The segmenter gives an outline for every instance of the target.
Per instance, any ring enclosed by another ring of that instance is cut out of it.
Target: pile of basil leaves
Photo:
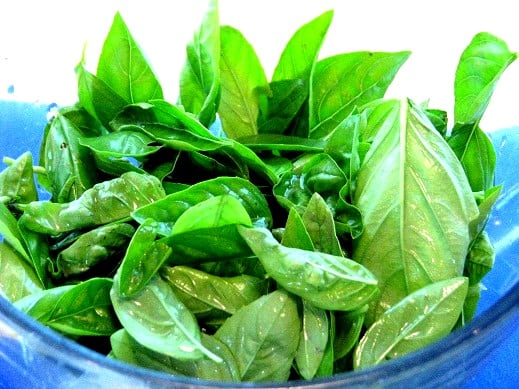
[[[453,126],[448,125],[447,112],[405,99],[384,99],[385,92],[410,52],[352,52],[319,59],[319,51],[334,13],[326,12],[299,28],[287,43],[269,81],[252,46],[237,29],[219,24],[218,3],[213,1],[187,49],[187,59],[181,73],[178,103],[165,101],[161,85],[120,14],[116,14],[105,41],[95,75],[87,70],[84,59],[77,65],[78,103],[60,108],[45,128],[37,165],[29,152],[15,158],[4,158],[9,166],[0,173],[0,282],[3,296],[24,312],[61,333],[110,356],[133,364],[174,374],[221,381],[263,381],[308,380],[375,365],[428,345],[467,322],[474,315],[484,276],[493,266],[494,254],[484,227],[501,189],[494,182],[495,150],[479,124],[499,77],[516,57],[502,40],[488,33],[478,33],[464,50],[455,73]],[[37,184],[48,190],[51,199],[37,199]]]

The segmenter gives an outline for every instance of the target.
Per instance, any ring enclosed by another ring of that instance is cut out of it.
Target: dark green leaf
[[[57,266],[59,270],[63,272],[63,276],[77,275],[88,271],[93,267],[104,262],[111,262],[108,268],[115,269],[117,265],[117,261],[123,255],[120,255],[125,249],[135,230],[130,224],[122,223],[118,223],[98,227],[79,236],[77,240],[68,247],[59,253],[57,259]]]

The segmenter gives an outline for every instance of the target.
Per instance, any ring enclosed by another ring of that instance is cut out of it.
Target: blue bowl
[[[519,316],[519,178],[515,169],[519,164],[519,128],[499,130],[490,134],[496,147],[498,162],[495,182],[504,184],[503,192],[488,223],[487,230],[496,250],[496,265],[486,277],[477,315],[469,324],[429,347],[375,367],[352,373],[340,374],[332,378],[307,382],[290,382],[289,386],[314,388],[372,387],[415,387],[428,388],[451,387],[484,388],[513,388],[519,380],[519,333],[516,329]],[[8,301],[0,298],[0,388],[83,388],[88,387],[153,388],[170,387],[181,388],[228,388],[234,385],[173,376],[127,365],[90,350],[62,336],[14,308]],[[16,157],[29,149],[37,161],[40,142],[48,111],[54,107],[0,100],[0,151],[3,156]],[[240,387],[286,387],[288,384],[276,385],[240,384]]]

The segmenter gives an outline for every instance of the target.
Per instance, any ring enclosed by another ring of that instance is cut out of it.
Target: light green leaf
[[[272,77],[272,81],[299,79],[306,81],[310,78],[310,75],[327,32],[333,17],[333,11],[327,11],[300,27],[293,35],[285,47],[278,61]]]
[[[418,107],[405,100],[391,100],[380,103],[378,109],[373,110],[367,121],[368,131],[376,132],[372,145],[358,174],[354,203],[363,213],[364,231],[355,244],[353,258],[373,272],[379,281],[382,292],[377,302],[372,305],[366,321],[370,324],[386,310],[412,292],[431,283],[461,275],[470,241],[469,223],[478,216],[478,209],[466,177],[461,165],[447,143],[433,127]]]
[[[259,60],[252,46],[239,31],[231,27],[225,26],[220,30],[221,44],[220,73],[221,77],[221,98],[219,112],[223,129],[227,136],[234,139],[244,136],[256,135],[258,131],[258,119],[266,98],[269,88],[265,73]]]
[[[353,356],[354,369],[359,369],[379,364],[387,360],[396,358],[431,344],[449,334],[459,318],[468,289],[468,280],[463,277],[456,277],[431,284],[414,292],[390,308],[369,328],[360,341]]]
[[[220,29],[218,3],[216,0],[212,0],[201,24],[199,28],[195,33],[192,40],[186,47],[187,59],[180,76],[180,101],[187,111],[196,114],[201,123],[208,126],[214,121],[219,102],[220,92]]]
[[[336,126],[350,114],[355,107],[359,107],[373,100],[383,97],[397,72],[411,53],[406,51],[394,53],[372,52],[358,52],[341,54],[326,58],[317,62],[312,76],[309,100],[310,108],[310,117],[309,121],[311,138],[323,138],[330,134]]]
[[[241,380],[258,382],[267,381],[287,381],[299,341],[299,335],[301,323],[298,313],[296,300],[286,292],[279,290],[261,297],[250,304],[237,311],[234,315],[227,319],[214,336],[228,347],[233,354],[238,365]]]
[[[455,123],[464,124],[474,124],[480,121],[488,105],[491,97],[497,85],[498,80],[509,65],[516,60],[517,54],[510,51],[506,43],[499,38],[489,33],[482,32],[475,35],[463,52],[459,61],[455,77],[454,92],[455,96],[454,117]]]

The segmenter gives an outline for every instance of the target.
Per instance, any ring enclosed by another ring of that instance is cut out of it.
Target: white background
[[[512,51],[519,51],[519,25],[514,1],[496,0],[455,1],[369,0],[365,1],[313,0],[220,0],[220,22],[238,28],[255,48],[269,77],[285,44],[298,27],[329,9],[336,11],[320,57],[359,50],[386,51],[411,50],[412,55],[401,69],[386,96],[391,97],[409,97],[418,102],[429,100],[430,107],[447,110],[452,118],[454,75],[459,56],[475,34],[482,31],[490,32],[506,41]],[[80,59],[84,44],[87,43],[87,64],[94,71],[100,49],[110,26],[114,13],[119,10],[135,38],[147,55],[163,86],[167,100],[174,101],[178,93],[178,76],[185,57],[185,46],[200,23],[207,6],[207,0],[161,1],[157,0],[137,1],[108,0],[102,1],[0,1],[0,99],[11,99],[46,104],[54,102],[63,105],[76,102],[76,85],[74,68]],[[481,126],[487,131],[519,125],[519,59],[509,67],[501,79]]]

